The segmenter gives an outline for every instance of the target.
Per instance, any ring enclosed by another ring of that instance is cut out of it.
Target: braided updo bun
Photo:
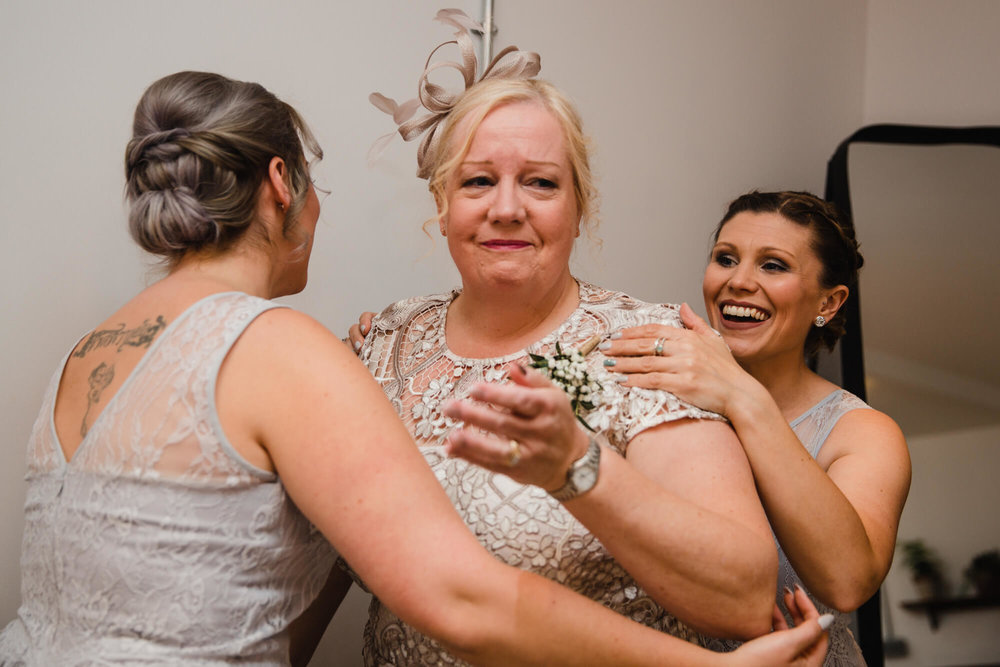
[[[812,233],[811,246],[822,266],[820,281],[821,286],[828,289],[839,285],[847,286],[851,293],[857,293],[858,273],[864,263],[853,227],[844,223],[834,205],[807,192],[794,191],[772,192],[753,191],[739,197],[731,203],[725,215],[714,232],[716,242],[723,226],[739,213],[775,213],[792,222],[809,228]],[[847,316],[845,307],[841,307],[831,320],[823,327],[811,327],[804,346],[805,355],[810,358],[815,356],[821,347],[832,350],[840,337],[844,334]]]
[[[318,159],[323,153],[298,113],[257,83],[234,81],[218,74],[186,71],[163,77],[148,87],[136,107],[132,137],[125,152],[126,196],[129,203],[129,230],[140,247],[173,263],[190,251],[223,251],[250,229],[255,217],[258,190],[273,157],[281,157],[287,165],[292,199],[286,218],[286,231],[304,204],[310,181],[303,145]]]

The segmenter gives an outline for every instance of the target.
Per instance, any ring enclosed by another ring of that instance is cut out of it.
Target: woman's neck
[[[575,310],[579,303],[579,286],[568,272],[563,280],[546,290],[530,286],[507,290],[500,288],[477,289],[466,286],[448,309],[446,325],[446,338],[449,349],[457,355],[472,358],[486,358],[506,355],[524,349],[555,329]]]
[[[741,366],[768,390],[785,419],[789,421],[797,417],[828,393],[834,385],[809,369],[802,354],[792,351],[764,359],[737,359]]]
[[[224,253],[210,256],[188,255],[181,259],[170,271],[168,277],[175,283],[201,284],[208,291],[237,291],[264,298],[270,299],[281,295],[273,294],[271,272],[268,261],[258,253],[234,249]]]

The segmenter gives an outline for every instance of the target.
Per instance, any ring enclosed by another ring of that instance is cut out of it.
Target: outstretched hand
[[[796,626],[790,629],[784,617],[776,604],[772,612],[773,632],[745,643],[732,654],[732,660],[729,664],[742,666],[761,665],[786,665],[818,667],[823,664],[827,652],[829,640],[826,630],[834,618],[828,614],[820,616],[817,609],[803,590],[797,587],[796,592],[786,592],[784,600]]]
[[[453,430],[449,436],[446,448],[449,455],[461,458],[490,470],[504,474],[521,483],[536,485],[551,491],[564,485],[570,464],[584,454],[588,445],[588,437],[579,426],[566,393],[538,371],[515,365],[509,369],[510,384],[480,383],[473,388],[468,399],[449,401],[442,410],[447,417],[464,422],[464,426]]]
[[[731,400],[740,393],[742,384],[753,380],[736,362],[722,337],[701,318],[685,302],[680,309],[681,318],[687,329],[657,324],[652,324],[623,329],[618,337],[604,345],[603,354],[614,359],[613,371],[624,374],[622,383],[628,386],[665,390],[701,408],[727,415]],[[653,354],[659,345],[661,351],[660,355]]]

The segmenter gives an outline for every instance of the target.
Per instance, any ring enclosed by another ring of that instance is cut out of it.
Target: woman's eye
[[[543,178],[535,178],[530,183],[536,187],[547,189],[554,189],[558,187],[555,181]]]
[[[770,260],[765,262],[762,266],[763,269],[767,271],[782,272],[786,271],[787,267],[784,263],[772,260]]]
[[[488,177],[482,176],[477,176],[466,179],[462,183],[462,187],[487,187],[491,185],[491,181]]]
[[[714,256],[714,262],[721,266],[725,267],[729,267],[734,266],[736,262],[735,258],[730,255],[723,253],[719,253]]]

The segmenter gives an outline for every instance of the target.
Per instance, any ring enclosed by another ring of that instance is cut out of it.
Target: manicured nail
[[[599,344],[598,347],[599,350],[605,350],[610,349],[612,345],[610,341],[606,341]]]
[[[805,591],[803,587],[800,584],[796,583],[795,586],[796,590],[805,593]]]
[[[618,331],[616,331],[609,336],[610,340],[617,340],[621,338],[622,337],[622,333]]]
[[[360,326],[360,330],[362,334],[362,335],[366,335],[368,331],[368,325],[364,324],[363,324],[361,325]]]
[[[605,359],[602,364],[606,367],[614,367],[616,364],[616,360],[614,359]]]
[[[784,587],[784,591],[786,595],[791,595],[794,593],[793,592],[789,587],[785,586]]]
[[[821,628],[825,631],[831,626],[834,620],[834,615],[828,613],[820,616],[817,620]]]
[[[613,380],[617,383],[622,384],[626,382],[628,378],[627,374],[616,373],[612,373],[611,376]]]
[[[353,347],[356,352],[362,347],[362,342],[360,341],[354,341],[353,343]]]

